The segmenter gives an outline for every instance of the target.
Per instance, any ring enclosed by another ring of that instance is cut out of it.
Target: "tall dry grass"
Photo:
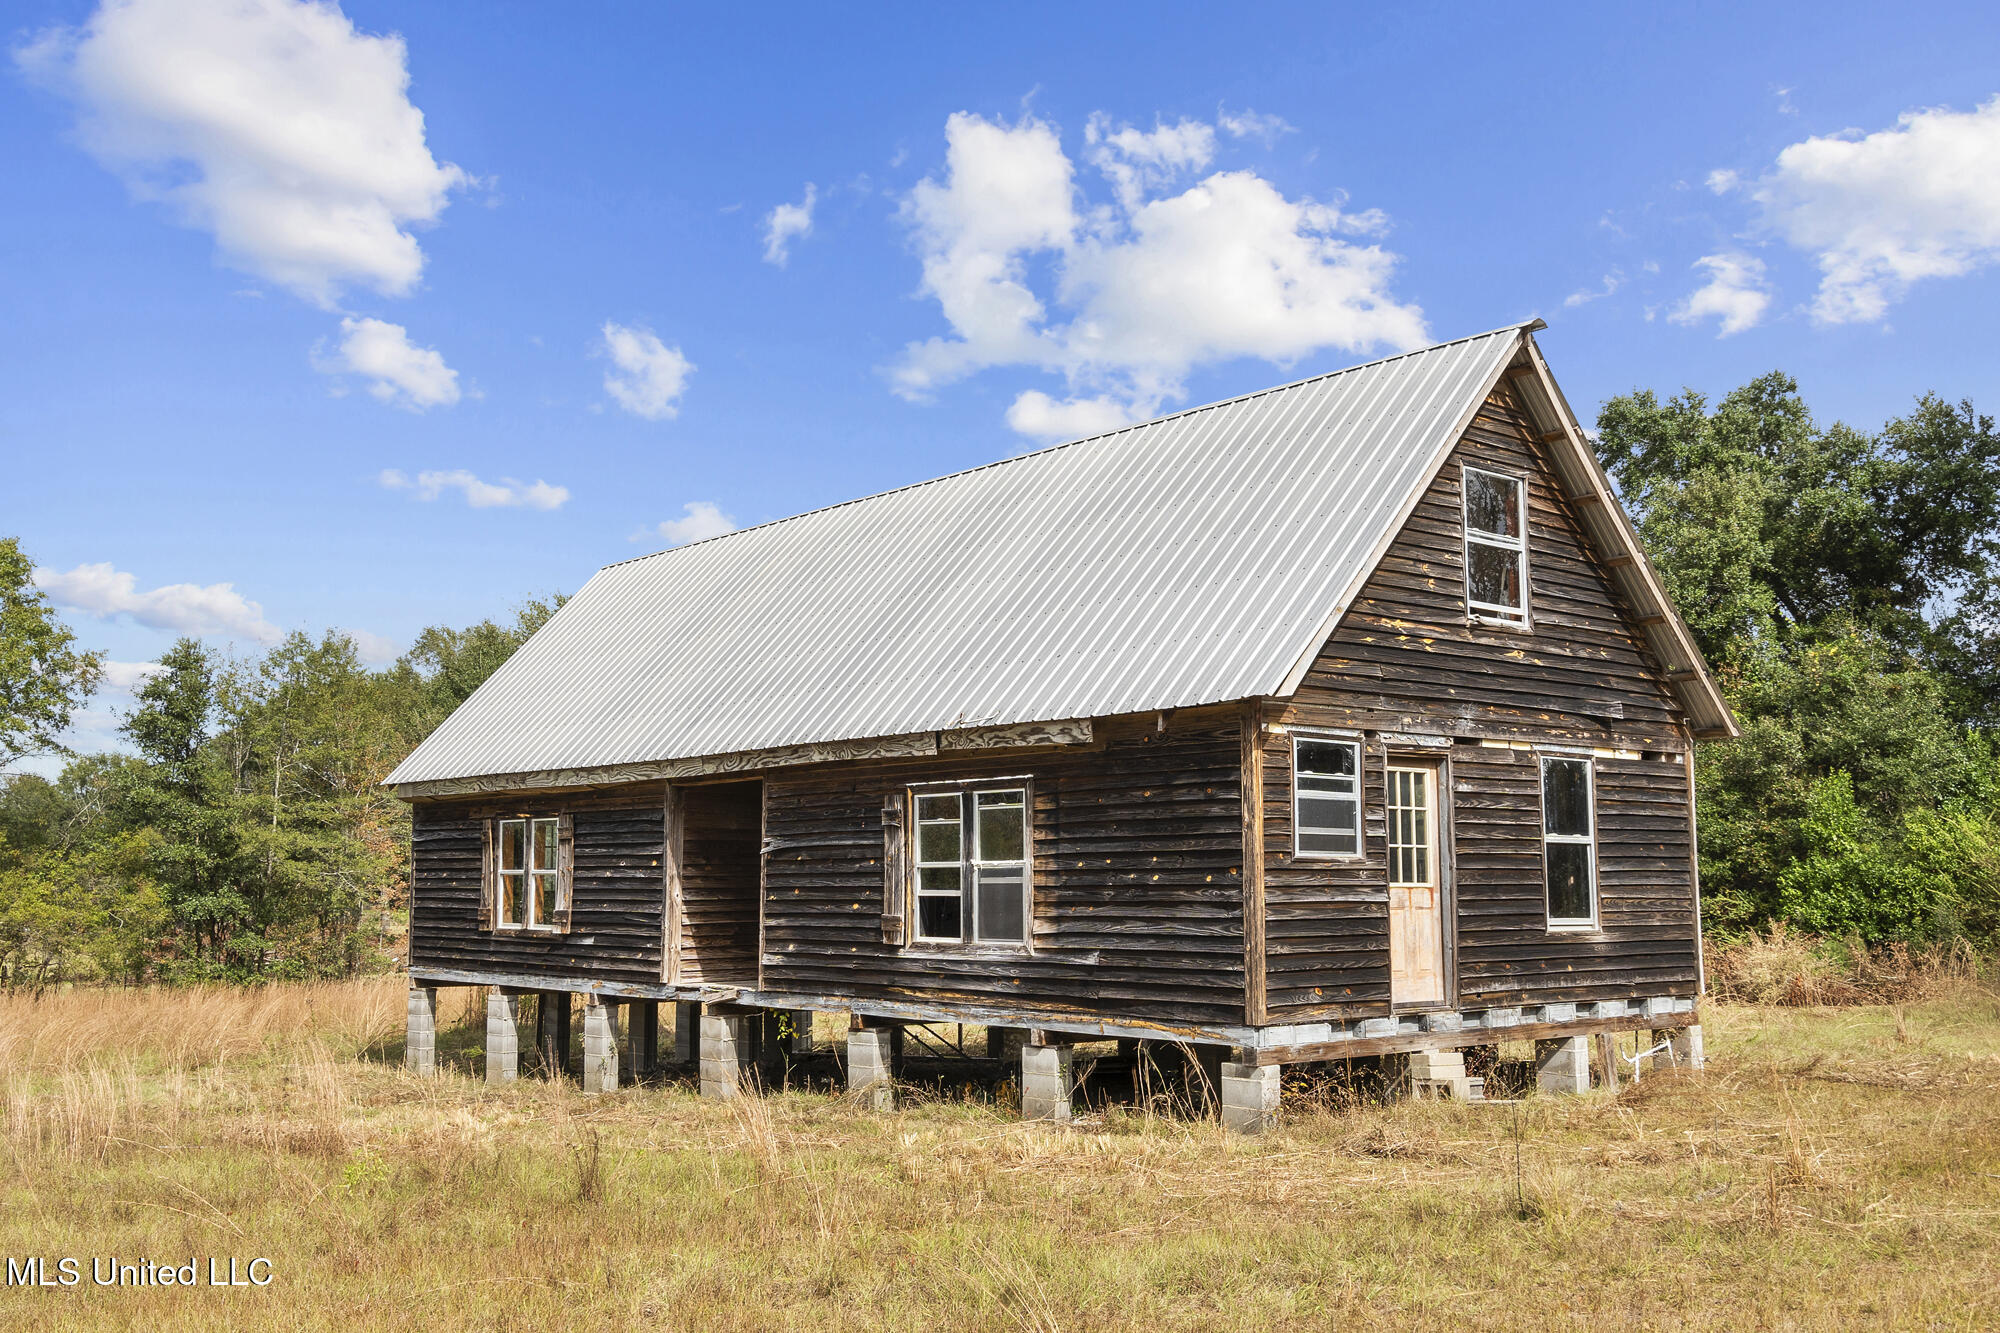
[[[1979,986],[1992,964],[1962,939],[1912,945],[1901,941],[1872,948],[1859,940],[1818,937],[1791,931],[1781,922],[1762,932],[1754,932],[1743,939],[1709,944],[1706,955],[1710,987],[1717,998],[1755,1005],[1804,1007],[1876,1004],[1902,1004],[1949,997]]]

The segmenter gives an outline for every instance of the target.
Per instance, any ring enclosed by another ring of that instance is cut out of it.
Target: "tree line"
[[[1776,922],[1871,943],[1956,938],[2000,943],[2000,441],[1990,417],[1932,395],[1873,433],[1815,422],[1789,376],[1773,372],[1712,403],[1690,390],[1663,401],[1647,390],[1609,400],[1597,419],[1598,449],[1653,559],[1742,723],[1742,738],[1700,746],[1696,766],[1705,923],[1712,932],[1741,933]],[[261,655],[227,657],[185,638],[164,656],[121,721],[127,752],[70,756],[55,780],[18,772],[0,782],[0,968],[11,985],[85,978],[180,981],[341,975],[388,966],[401,943],[407,899],[407,811],[378,781],[561,605],[562,597],[523,603],[511,622],[428,628],[392,667],[369,670],[344,634],[294,635]],[[51,750],[102,675],[31,581],[31,565],[14,540],[0,540],[0,764]]]

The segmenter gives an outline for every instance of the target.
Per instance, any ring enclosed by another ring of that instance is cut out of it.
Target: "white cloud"
[[[458,490],[471,508],[518,507],[551,510],[558,508],[571,497],[566,487],[538,480],[529,484],[507,477],[496,483],[488,483],[466,469],[422,471],[413,480],[399,470],[387,469],[378,476],[379,483],[387,489],[414,491],[421,500],[434,501],[447,490]]]
[[[614,400],[629,412],[650,420],[672,419],[678,412],[678,401],[685,391],[686,379],[695,368],[677,347],[667,347],[651,330],[608,321],[602,326],[603,352],[611,358],[615,369],[606,373],[603,384]]]
[[[370,631],[349,629],[339,631],[352,642],[360,659],[365,665],[382,666],[392,662],[401,655],[401,647],[396,641]]]
[[[716,504],[708,501],[694,501],[683,505],[683,517],[661,521],[658,525],[659,536],[673,545],[677,545],[704,540],[734,531],[737,525],[732,517],[722,512]]]
[[[1739,173],[1732,169],[1723,168],[1711,171],[1706,178],[1705,182],[1710,191],[1717,195],[1725,194],[1736,188],[1741,182]]]
[[[1085,132],[1089,160],[1110,183],[1113,202],[1087,209],[1055,126],[1028,116],[1013,126],[962,112],[948,118],[944,179],[926,178],[904,200],[903,214],[923,263],[922,293],[936,299],[954,334],[910,345],[889,373],[895,392],[914,399],[989,366],[1028,366],[1063,375],[1069,392],[1061,401],[1036,389],[1018,398],[1008,417],[1018,430],[1046,437],[1148,416],[1184,394],[1184,378],[1195,366],[1248,355],[1284,364],[1321,349],[1411,348],[1426,340],[1421,310],[1389,294],[1396,255],[1346,238],[1380,233],[1387,221],[1378,211],[1346,212],[1340,204],[1290,199],[1251,171],[1222,171],[1172,192],[1213,158],[1214,130],[1191,120],[1140,131],[1093,116]]]
[[[124,695],[132,695],[152,676],[160,673],[164,669],[159,662],[129,662],[104,660],[103,665],[102,692]]]
[[[1132,405],[1110,396],[1078,397],[1059,402],[1039,390],[1028,390],[1018,396],[1006,412],[1007,425],[1022,435],[1049,441],[1078,439],[1108,432],[1129,424],[1143,416]]]
[[[1615,293],[1624,283],[1625,277],[1621,269],[1615,269],[1605,275],[1597,289],[1584,288],[1572,293],[1565,298],[1563,303],[1566,308],[1576,308]]]
[[[212,234],[221,260],[331,309],[342,287],[360,283],[392,296],[413,289],[425,262],[413,229],[438,219],[452,191],[470,180],[458,167],[437,162],[426,143],[423,113],[411,103],[403,39],[359,33],[333,0],[106,0],[80,28],[53,28],[14,52],[17,65],[77,104],[79,142],[139,198],[161,202],[184,224]]]
[[[1296,128],[1277,115],[1261,114],[1247,108],[1240,112],[1233,113],[1219,109],[1217,124],[1222,131],[1237,139],[1256,138],[1269,147],[1282,135],[1296,132]]]
[[[82,564],[66,573],[38,567],[34,573],[35,584],[63,607],[100,618],[123,616],[148,627],[193,635],[222,634],[270,644],[283,637],[281,631],[264,619],[261,605],[247,600],[228,582],[209,585],[175,584],[140,592],[134,574],[117,570],[110,562]]]
[[[369,379],[369,392],[379,399],[415,411],[458,403],[461,397],[457,372],[449,368],[437,350],[413,346],[404,327],[373,318],[342,318],[341,340],[334,355],[314,357],[320,371],[331,374],[350,373]]]
[[[1761,321],[1772,299],[1765,278],[1765,265],[1753,256],[1734,252],[1703,256],[1692,266],[1707,273],[1708,281],[1675,306],[1667,315],[1671,322],[1691,325],[1711,316],[1719,319],[1718,337],[1725,337],[1747,330]]]
[[[2000,259],[2000,95],[1968,113],[1929,109],[1903,113],[1895,128],[1861,136],[1856,133],[1808,138],[1783,150],[1753,193],[1767,220],[1790,244],[1813,256],[1823,276],[1811,311],[1818,321],[1831,324],[1878,321],[1915,280],[1964,275]]]
[[[787,266],[791,241],[811,235],[817,194],[815,185],[808,181],[801,204],[784,203],[777,206],[766,216],[764,261],[780,267]]]

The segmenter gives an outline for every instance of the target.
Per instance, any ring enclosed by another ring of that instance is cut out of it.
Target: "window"
[[[1553,927],[1594,928],[1596,924],[1594,835],[1592,767],[1586,759],[1544,756],[1541,761],[1546,883],[1549,925]]]
[[[1386,803],[1389,882],[1392,887],[1428,887],[1436,884],[1431,824],[1432,774],[1430,770],[1390,767],[1386,774]]]
[[[1295,853],[1302,857],[1354,856],[1360,854],[1360,748],[1357,742],[1299,737],[1294,738]]]
[[[1467,606],[1473,617],[1526,626],[1528,621],[1525,498],[1522,480],[1465,467],[1463,481]]]
[[[1026,788],[1010,787],[946,792],[913,792],[916,810],[915,854],[916,937],[919,942],[1024,945],[1028,939],[1030,896]]]
[[[564,872],[560,817],[518,817],[498,820],[498,862],[495,875],[493,925],[497,929],[558,930],[566,928],[569,891]]]

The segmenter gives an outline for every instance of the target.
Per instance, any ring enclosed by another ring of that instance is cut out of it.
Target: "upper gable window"
[[[1525,626],[1528,622],[1528,578],[1525,533],[1525,485],[1521,479],[1467,467],[1463,471],[1464,521],[1466,553],[1466,593],[1468,608],[1474,618]]]

